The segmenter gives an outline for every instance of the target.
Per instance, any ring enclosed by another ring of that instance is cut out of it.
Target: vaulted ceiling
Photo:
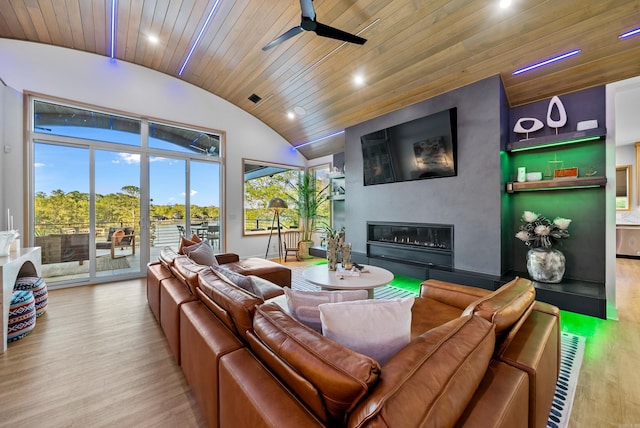
[[[324,138],[364,121],[494,75],[500,75],[510,104],[514,106],[640,75],[640,36],[619,40],[620,34],[640,26],[640,0],[513,0],[511,6],[503,10],[495,0],[315,0],[314,5],[318,21],[368,39],[364,45],[347,44],[305,32],[265,52],[261,47],[301,22],[299,0],[117,0],[15,0],[0,1],[0,37],[50,44],[110,56],[112,3],[115,7],[115,59],[138,64],[179,78],[222,97],[268,124],[294,146],[320,139],[299,149],[309,159],[344,150],[344,135]],[[542,68],[514,76],[513,70],[579,48],[580,54]],[[358,86],[352,79],[359,73],[365,82]],[[210,11],[217,2],[217,9],[205,28]],[[256,104],[248,98],[254,93],[261,98]],[[157,45],[147,40],[150,34],[158,38]],[[286,114],[296,111],[294,120]]]

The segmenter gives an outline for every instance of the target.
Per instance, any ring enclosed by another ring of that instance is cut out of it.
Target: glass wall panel
[[[140,271],[140,251],[135,249],[139,245],[140,227],[140,155],[131,153],[96,150],[94,155],[95,159],[95,220],[96,276],[105,276],[126,273],[135,273]]]
[[[41,101],[35,100],[33,106],[34,112],[33,116],[34,132],[99,141],[135,146],[140,146],[141,142],[140,131],[142,121],[121,116]]]
[[[185,226],[186,210],[186,161],[174,158],[151,156],[149,162],[150,215],[151,219],[150,237],[151,251],[151,260],[155,259],[163,247],[169,246],[177,251],[181,236],[187,233]]]
[[[224,229],[221,217],[221,195],[222,169],[219,161],[222,135],[155,123],[32,99],[33,131],[30,135],[31,152],[34,162],[31,168],[34,214],[25,233],[30,245],[42,246],[43,271],[46,281],[62,286],[72,282],[101,282],[143,275],[143,269],[150,260],[155,260],[163,247],[170,246],[177,250],[181,237],[197,233],[211,244],[216,252],[224,251]],[[166,156],[157,156],[159,149],[166,150]]]
[[[156,149],[169,150],[177,152],[203,154],[209,156],[219,157],[221,136],[217,134],[177,127],[151,122],[149,124],[149,147]]]
[[[89,220],[90,204],[89,158],[90,153],[88,148],[63,146],[36,142],[33,150],[34,202],[34,225],[35,245],[41,247],[42,265],[42,272],[47,282],[52,282],[88,278],[90,267],[90,224]]]
[[[216,163],[206,162],[190,161],[190,202],[191,232],[197,234],[201,239],[209,242],[216,253],[221,251],[221,232],[220,209],[220,165]]]

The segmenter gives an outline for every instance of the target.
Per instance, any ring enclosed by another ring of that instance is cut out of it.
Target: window
[[[279,214],[281,227],[288,229],[298,229],[298,218],[296,206],[291,206],[291,196],[295,191],[294,187],[297,181],[301,168],[292,166],[274,164],[250,160],[244,160],[244,232],[249,234],[267,231],[277,227],[274,223],[275,216],[273,210],[268,208],[269,202],[276,197],[283,199],[289,205],[287,209],[281,210]]]
[[[120,144],[140,146],[141,142],[141,121],[121,116],[36,100],[33,104],[33,132],[43,134],[47,134]]]
[[[195,153],[218,157],[220,156],[220,149],[221,135],[219,134],[206,132],[180,127],[165,125],[159,123],[151,122],[149,125],[149,147],[157,149],[174,151],[186,153]]]
[[[170,246],[177,250],[181,235],[197,233],[212,244],[216,252],[224,251],[224,229],[220,215],[221,210],[223,133],[159,123],[32,98],[30,105],[29,149],[32,160],[30,176],[32,190],[29,229],[26,233],[30,243],[42,247],[42,273],[48,283],[96,282],[141,276],[149,260],[155,260],[163,247]]]

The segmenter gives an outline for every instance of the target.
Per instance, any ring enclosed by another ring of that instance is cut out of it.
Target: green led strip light
[[[569,140],[538,145],[527,147],[517,148],[511,149],[511,152],[530,150],[551,147],[572,144],[576,143],[596,140],[602,138],[599,136],[594,136],[592,137],[588,137]]]
[[[596,188],[603,187],[600,185],[578,185],[574,186],[552,187],[542,187],[527,189],[518,189],[513,191],[520,192],[526,192],[546,190],[562,190],[579,189],[592,188]]]

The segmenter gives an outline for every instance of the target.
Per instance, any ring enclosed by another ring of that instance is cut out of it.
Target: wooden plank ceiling
[[[318,21],[367,38],[365,46],[346,44],[305,32],[264,53],[260,48],[289,29],[300,24],[300,3],[296,0],[220,0],[218,10],[204,32],[181,76],[177,75],[216,0],[117,0],[115,57],[180,78],[225,99],[265,122],[294,146],[338,132],[350,126],[494,75],[501,75],[510,105],[514,106],[640,75],[640,36],[624,40],[617,39],[621,33],[640,26],[640,0],[515,0],[509,9],[498,8],[498,0],[315,0],[314,5]],[[110,56],[110,32],[111,0],[10,0],[0,2],[0,37],[55,45]],[[299,149],[309,159],[343,150],[344,137],[340,135]],[[570,59],[514,77],[514,69],[575,49],[583,51]],[[285,115],[296,107],[307,113],[292,120]],[[366,83],[358,88],[351,79],[360,72]],[[148,35],[155,35],[160,41],[155,46],[147,40]],[[255,93],[263,99],[255,104],[247,98]]]

